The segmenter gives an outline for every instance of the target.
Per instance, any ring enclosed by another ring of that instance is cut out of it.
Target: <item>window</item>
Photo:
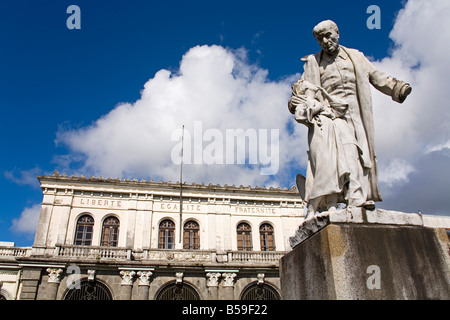
[[[94,224],[94,220],[91,216],[87,215],[83,215],[78,219],[74,243],[76,245],[90,246],[91,245],[93,229]]]
[[[240,223],[237,227],[237,242],[238,250],[251,251],[252,249],[252,241],[251,237],[252,237],[250,224],[245,223]]]
[[[159,237],[158,248],[161,249],[172,249],[174,248],[175,240],[175,224],[170,220],[165,220],[160,223],[159,228]]]
[[[184,236],[183,249],[199,249],[199,225],[197,222],[193,221],[189,221],[185,223],[184,228]]]
[[[119,221],[117,218],[113,217],[108,217],[104,220],[103,224],[102,237],[101,245],[104,246],[117,247],[118,243]]]
[[[267,223],[260,225],[260,232],[261,250],[264,251],[274,251],[275,249],[274,236],[274,231],[273,226]]]

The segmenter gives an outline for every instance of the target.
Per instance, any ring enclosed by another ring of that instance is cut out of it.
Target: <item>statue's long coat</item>
[[[369,190],[367,190],[367,200],[381,201],[381,195],[379,189],[378,182],[377,165],[374,147],[374,126],[371,97],[370,84],[380,91],[392,97],[392,99],[398,102],[404,102],[399,99],[399,81],[384,73],[377,70],[369,60],[358,50],[346,48],[342,46],[341,47],[349,56],[354,66],[358,99],[361,119],[361,127],[355,127],[358,146],[362,152],[361,159],[365,170],[368,170],[369,180]],[[305,61],[304,72],[302,76],[305,80],[317,85],[321,85],[319,67],[322,51],[314,54],[301,59]],[[308,164],[306,183],[306,193],[305,200],[309,202],[312,187],[314,183],[314,176],[309,162]]]

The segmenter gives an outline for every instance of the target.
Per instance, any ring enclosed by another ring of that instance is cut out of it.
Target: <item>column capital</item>
[[[154,274],[150,271],[138,271],[137,274],[139,278],[139,286],[149,286],[150,284],[151,276]]]
[[[120,274],[122,278],[121,286],[122,285],[126,285],[131,286],[133,283],[133,278],[136,273],[135,271],[129,270],[122,270],[121,272],[120,270]]]
[[[234,279],[237,275],[236,273],[232,272],[226,272],[222,274],[223,279],[224,277],[224,282],[223,286],[226,287],[233,287],[234,285]]]
[[[61,275],[63,271],[63,269],[59,268],[47,268],[46,270],[49,275],[48,279],[48,283],[55,283],[59,284],[61,279]]]
[[[217,287],[219,283],[219,278],[221,277],[221,273],[219,272],[209,272],[206,274],[207,278],[207,287]]]

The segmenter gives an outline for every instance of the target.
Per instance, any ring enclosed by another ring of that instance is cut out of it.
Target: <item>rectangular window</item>
[[[194,230],[185,230],[184,233],[184,243],[183,248],[186,249],[199,249],[199,238],[198,231]]]
[[[266,233],[262,233],[260,234],[261,246],[261,250],[264,251],[273,251],[275,250],[273,234]]]
[[[77,245],[83,245],[87,246],[91,245],[92,233],[92,226],[80,225],[77,228],[75,243]]]
[[[173,249],[174,247],[174,232],[173,230],[163,229],[159,231],[159,248],[162,249]]]
[[[241,232],[237,234],[238,250],[250,251],[252,250],[251,233],[252,232]]]

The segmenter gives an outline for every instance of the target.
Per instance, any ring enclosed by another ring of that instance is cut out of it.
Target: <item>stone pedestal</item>
[[[375,209],[371,211],[358,208],[323,213],[305,221],[299,228],[295,236],[290,239],[293,250],[283,257],[280,264],[280,274],[282,298],[289,300],[312,299],[450,299],[450,270],[449,241],[445,230],[424,227],[421,215]]]

